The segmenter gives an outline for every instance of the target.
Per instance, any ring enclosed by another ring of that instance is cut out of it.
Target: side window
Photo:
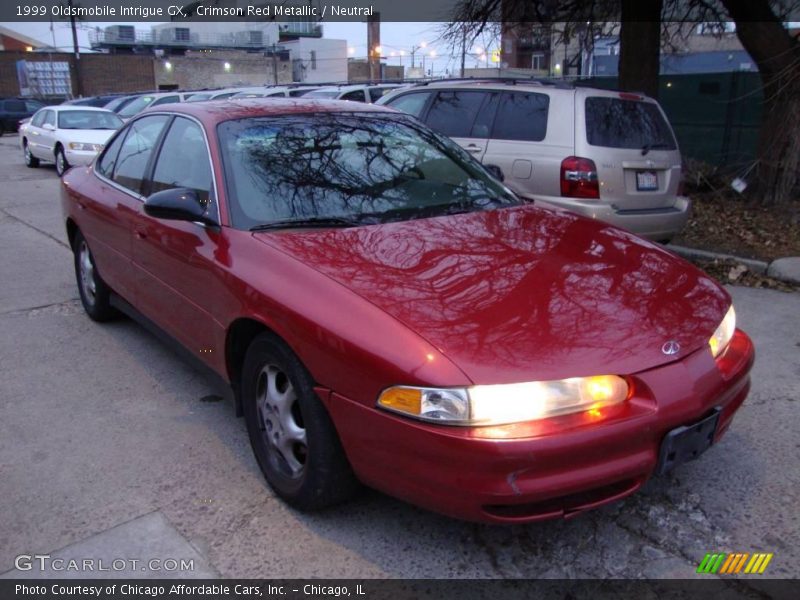
[[[546,137],[549,105],[549,96],[545,94],[515,92],[503,94],[498,109],[491,137],[498,139],[526,141],[541,141]]]
[[[438,93],[426,118],[426,123],[433,129],[449,137],[473,137],[472,130],[481,106],[486,98],[486,92],[443,91]]]
[[[34,115],[31,121],[31,125],[38,127],[41,127],[44,121],[45,115],[47,111],[41,110]]]
[[[6,100],[4,103],[5,110],[9,112],[18,113],[22,113],[26,112],[26,106],[24,101],[18,100]]]
[[[110,179],[113,175],[114,167],[116,163],[120,148],[127,134],[127,129],[118,134],[114,139],[106,148],[97,161],[96,166],[96,170],[105,177]]]
[[[366,96],[364,90],[355,90],[341,96],[340,100],[348,100],[362,102],[366,102]]]
[[[180,98],[176,95],[171,95],[169,96],[165,96],[156,100],[152,102],[151,106],[155,106],[167,104],[172,103],[179,102]]]
[[[140,192],[147,165],[159,136],[169,117],[162,115],[154,115],[142,118],[131,124],[118,156],[112,178],[117,183],[137,193]]]
[[[427,102],[429,97],[431,96],[431,92],[418,92],[403,95],[387,103],[388,106],[414,116],[419,117]]]
[[[189,119],[177,117],[173,122],[165,137],[156,162],[150,193],[173,188],[188,188],[194,190],[210,212],[216,216],[216,209],[212,205],[212,173],[207,145],[201,127]]]
[[[43,124],[49,124],[55,126],[56,122],[55,117],[55,112],[52,110],[48,110],[44,111],[45,114]]]
[[[373,87],[368,90],[370,102],[376,102],[386,93],[393,88],[381,87]]]

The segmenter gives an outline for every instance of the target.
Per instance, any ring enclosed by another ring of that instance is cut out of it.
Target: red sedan
[[[101,322],[122,311],[165,333],[232,386],[259,465],[275,492],[298,509],[318,509],[350,498],[360,482],[429,509],[472,521],[521,522],[576,514],[635,492],[647,478],[696,457],[722,436],[748,392],[754,353],[750,339],[736,325],[731,299],[723,288],[691,265],[652,244],[604,223],[523,203],[468,154],[410,117],[383,108],[335,101],[279,100],[178,104],[150,109],[127,124],[109,143],[93,165],[71,169],[63,179],[62,201],[81,299],[89,317]]]

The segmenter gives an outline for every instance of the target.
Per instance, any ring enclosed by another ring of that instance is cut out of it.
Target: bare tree
[[[795,196],[800,179],[800,43],[783,25],[798,10],[799,0],[560,0],[461,0],[453,27],[460,37],[465,21],[474,32],[481,33],[491,22],[531,24],[618,22],[620,43],[619,86],[621,90],[642,91],[657,98],[661,47],[673,43],[672,35],[686,35],[687,29],[675,26],[687,22],[721,23],[726,20],[734,21],[739,40],[758,66],[764,95],[762,120],[757,151],[757,162],[750,191],[753,200],[766,204],[783,203]],[[453,39],[452,30],[444,33],[445,39]]]

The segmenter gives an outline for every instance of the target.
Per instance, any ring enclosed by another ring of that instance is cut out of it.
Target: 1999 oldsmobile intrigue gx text
[[[72,168],[64,177],[62,199],[82,303],[91,318],[103,322],[120,309],[162,329],[233,386],[260,468],[278,495],[300,510],[321,508],[348,499],[361,482],[412,503],[464,519],[497,522],[521,522],[571,515],[629,495],[651,476],[697,456],[721,437],[747,394],[754,353],[750,339],[736,327],[730,296],[715,282],[679,258],[620,229],[567,212],[524,204],[454,143],[392,109],[325,100],[228,100],[160,106],[140,114],[112,138],[93,166]]]

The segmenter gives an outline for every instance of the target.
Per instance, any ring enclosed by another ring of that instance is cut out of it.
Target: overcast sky
[[[441,23],[406,23],[386,22],[381,24],[381,42],[383,53],[387,58],[388,64],[396,65],[401,63],[407,67],[410,66],[410,52],[413,46],[419,46],[421,42],[426,42],[426,68],[430,69],[433,60],[433,75],[444,75],[446,70],[452,75],[457,75],[460,63],[458,58],[450,56],[448,47],[440,42],[436,42],[440,35]],[[71,50],[72,42],[69,22],[55,22],[52,33],[49,23],[12,23],[6,22],[1,25],[34,38],[47,45],[53,45],[54,35],[56,46],[65,50]],[[365,57],[367,53],[367,27],[365,22],[328,22],[323,24],[325,38],[347,40],[348,46],[355,49],[353,57]],[[82,51],[89,51],[88,30],[98,26],[103,28],[115,23],[84,22],[79,25],[79,43]],[[474,56],[467,58],[466,67],[485,66]],[[123,23],[132,25],[147,32],[154,23]],[[416,55],[416,64],[420,67],[421,58],[420,49]],[[436,58],[431,58],[430,51],[436,52]],[[400,57],[400,51],[405,53],[404,58]],[[481,46],[477,43],[474,51]]]

